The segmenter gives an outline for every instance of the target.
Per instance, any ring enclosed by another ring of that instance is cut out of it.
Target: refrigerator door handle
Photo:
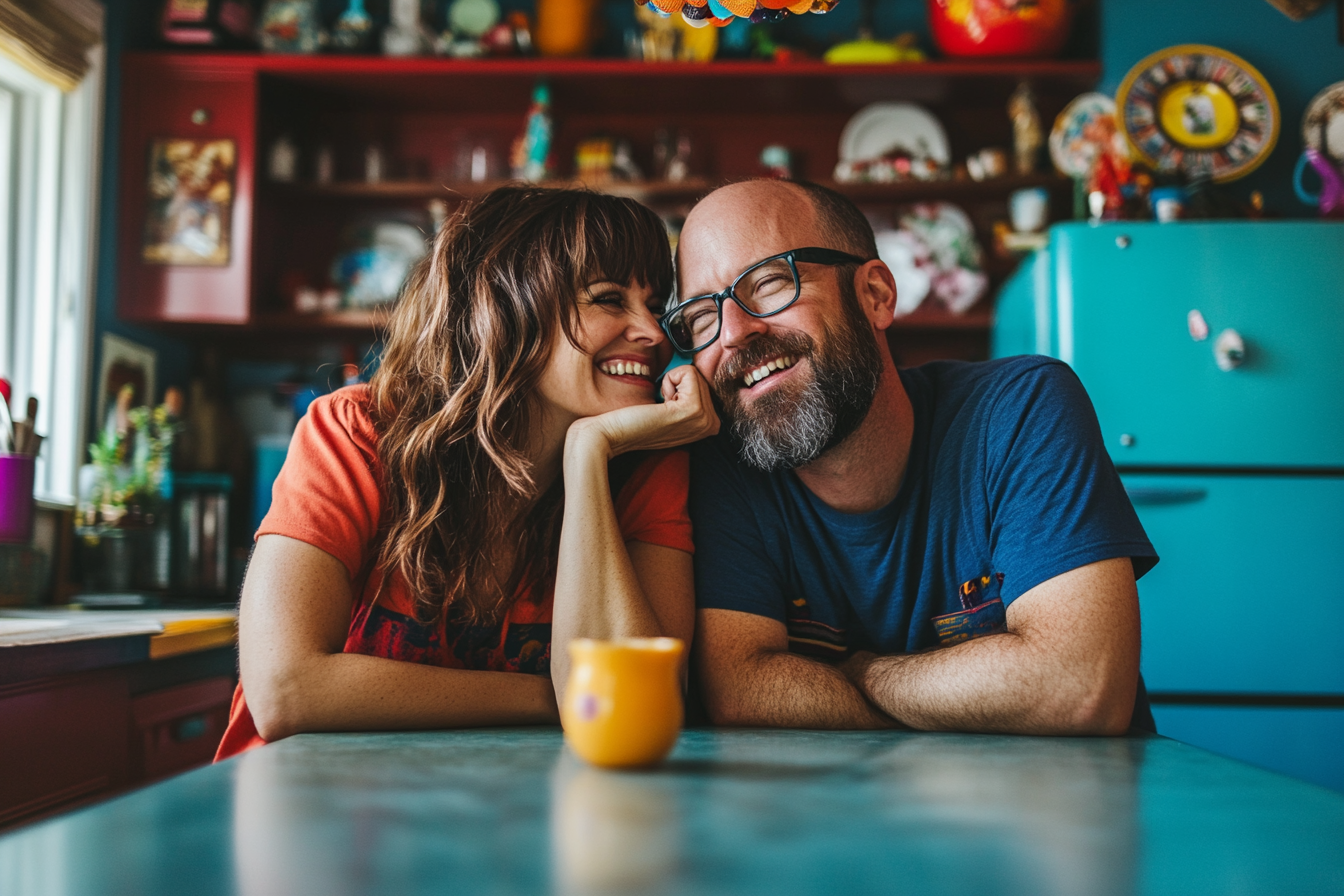
[[[1167,487],[1127,486],[1126,491],[1133,505],[1157,506],[1196,503],[1205,499],[1208,494],[1207,489],[1195,487]]]

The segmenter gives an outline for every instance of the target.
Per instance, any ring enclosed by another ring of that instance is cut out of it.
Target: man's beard
[[[838,329],[825,328],[822,345],[803,333],[761,336],[742,349],[715,376],[715,388],[744,462],[766,471],[795,468],[807,465],[851,435],[864,420],[873,402],[882,372],[881,358],[868,321],[860,311],[852,287],[842,281],[842,318]],[[814,374],[804,382],[777,386],[747,405],[740,398],[744,373],[784,354],[809,360]]]

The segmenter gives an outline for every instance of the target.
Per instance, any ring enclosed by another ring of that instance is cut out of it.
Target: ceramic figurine
[[[399,57],[422,55],[429,52],[432,43],[420,19],[420,7],[419,0],[391,0],[390,9],[390,23],[382,34],[382,48],[384,55]]]
[[[1015,166],[1018,175],[1027,175],[1034,172],[1043,144],[1043,133],[1039,114],[1036,107],[1034,94],[1028,82],[1022,81],[1009,99],[1008,112],[1013,125]]]
[[[534,182],[545,180],[550,175],[549,160],[552,137],[552,122],[550,112],[550,95],[548,85],[540,82],[534,89],[531,105],[523,132],[515,143],[511,161],[513,178]]]
[[[259,31],[262,48],[267,52],[308,54],[317,53],[322,42],[318,16],[317,0],[267,0],[263,9]]]
[[[373,35],[373,21],[364,8],[364,0],[349,0],[347,7],[332,26],[331,43],[334,49],[349,52],[356,52],[368,49]]]

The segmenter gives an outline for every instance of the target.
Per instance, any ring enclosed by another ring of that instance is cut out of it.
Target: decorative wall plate
[[[1308,105],[1303,120],[1303,135],[1305,145],[1332,158],[1339,163],[1344,164],[1344,81],[1340,81],[1326,87],[1316,94]]]
[[[1191,177],[1207,176],[1221,183],[1246,175],[1262,163],[1275,146],[1280,125],[1280,113],[1274,93],[1262,75],[1246,61],[1226,51],[1207,45],[1190,44],[1171,47],[1148,56],[1129,71],[1117,93],[1117,116],[1134,153],[1160,172],[1182,172]]]
[[[1069,177],[1084,178],[1089,175],[1097,158],[1103,151],[1110,150],[1123,158],[1128,156],[1127,146],[1114,121],[1116,108],[1113,98],[1100,93],[1091,92],[1080,95],[1070,102],[1057,117],[1050,133],[1048,143],[1051,158],[1057,170]]]

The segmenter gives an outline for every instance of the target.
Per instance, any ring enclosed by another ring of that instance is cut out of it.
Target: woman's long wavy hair
[[[634,201],[580,190],[504,187],[459,208],[442,227],[429,254],[414,270],[390,319],[382,362],[371,382],[371,414],[377,434],[383,498],[377,564],[387,576],[401,573],[422,622],[443,618],[470,624],[495,624],[507,611],[521,576],[542,582],[555,572],[563,489],[559,482],[541,495],[525,450],[529,434],[541,418],[535,394],[559,329],[577,346],[577,292],[596,280],[643,284],[659,296],[669,295],[673,276],[667,233],[656,214]],[[512,570],[495,569],[500,545],[516,548]]]

